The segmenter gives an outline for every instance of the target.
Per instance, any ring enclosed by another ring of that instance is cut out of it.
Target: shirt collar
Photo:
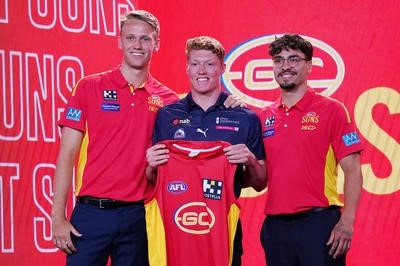
[[[189,92],[186,97],[185,96],[182,100],[185,104],[188,112],[197,107],[200,108],[198,104],[194,102],[191,91]],[[228,94],[224,92],[221,92],[215,104],[208,108],[210,109],[207,110],[212,110],[217,108],[221,109],[225,109],[225,108],[224,104],[223,104],[228,96]]]
[[[307,90],[301,99],[295,104],[290,108],[296,108],[300,110],[300,111],[304,111],[311,102],[313,97],[315,94],[314,90],[313,90],[309,88]],[[279,108],[286,108],[283,102],[282,97],[280,97],[273,105],[274,107]]]
[[[120,69],[121,65],[119,65],[112,69],[111,74],[113,81],[117,84],[118,88],[119,89],[120,89],[124,88],[129,85],[129,83],[124,77]],[[147,78],[145,82],[139,87],[135,89],[139,89],[144,88],[148,94],[152,95],[154,93],[154,89],[158,87],[161,84],[156,80],[154,79],[150,73],[149,73]]]

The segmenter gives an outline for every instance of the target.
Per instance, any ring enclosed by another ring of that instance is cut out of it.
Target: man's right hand
[[[167,163],[167,162],[169,158],[169,151],[164,144],[156,144],[151,147],[147,149],[146,154],[148,165],[146,169],[146,175],[148,180],[151,184],[155,185],[157,176],[157,167],[162,164]]]
[[[53,217],[52,220],[52,229],[53,241],[56,247],[57,247],[62,251],[68,254],[72,254],[72,253],[77,251],[71,240],[71,233],[77,237],[81,237],[83,235],[77,231],[72,225],[71,223],[64,218],[57,219]]]

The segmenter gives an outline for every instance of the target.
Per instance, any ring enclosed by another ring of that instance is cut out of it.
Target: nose
[[[206,69],[205,65],[201,64],[199,64],[198,73],[203,74],[207,72]]]
[[[131,43],[131,46],[136,49],[140,49],[141,47],[141,42],[139,38],[134,38]]]
[[[283,69],[290,68],[292,67],[289,65],[289,59],[282,59],[283,61],[281,68]]]

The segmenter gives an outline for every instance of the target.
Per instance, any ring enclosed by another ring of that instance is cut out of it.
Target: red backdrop
[[[161,21],[161,50],[155,54],[152,64],[152,72],[154,76],[179,93],[186,93],[189,87],[186,79],[184,47],[186,39],[199,35],[209,35],[221,40],[227,51],[227,70],[222,80],[226,90],[240,96],[255,110],[275,99],[278,91],[272,77],[272,65],[266,51],[268,43],[277,35],[287,32],[296,32],[311,40],[316,48],[309,85],[344,102],[352,115],[366,147],[362,157],[364,187],[356,222],[352,247],[348,255],[348,265],[397,265],[399,250],[397,241],[400,237],[400,76],[397,69],[400,61],[398,15],[400,5],[397,0],[377,1],[368,0],[360,1],[272,1],[268,0],[240,1],[235,0],[203,1],[158,1],[46,0],[0,0],[0,222],[0,265],[63,265],[64,257],[54,246],[51,240],[50,214],[52,202],[54,169],[60,135],[56,122],[74,84],[82,76],[111,68],[121,62],[121,54],[117,47],[117,40],[120,14],[130,9],[146,9],[154,13]],[[243,190],[241,199],[245,252],[242,265],[262,265],[264,260],[258,237],[262,218],[262,208],[268,193],[257,195],[252,190]],[[68,215],[73,204],[72,192]]]

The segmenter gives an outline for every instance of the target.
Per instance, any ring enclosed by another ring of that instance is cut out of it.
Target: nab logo
[[[208,208],[204,202],[192,202],[185,204],[178,208],[174,215],[174,219],[175,223],[179,229],[186,233],[199,235],[200,234],[208,234],[215,223],[215,216],[213,212]]]
[[[172,124],[175,126],[181,126],[190,125],[191,122],[189,118],[175,118],[172,120]]]
[[[272,58],[268,53],[269,44],[275,40],[276,36],[281,36],[281,34],[270,34],[272,35],[263,36],[248,40],[240,44],[228,53],[225,59],[226,69],[222,77],[222,82],[227,91],[238,96],[248,104],[258,108],[262,108],[276,100],[279,96],[279,87],[274,78]],[[302,36],[313,44],[314,52],[312,62],[312,71],[309,76],[307,85],[324,95],[328,96],[334,93],[339,87],[344,80],[345,68],[343,60],[336,50],[326,43],[320,40],[306,36]]]
[[[184,182],[180,181],[173,181],[167,185],[167,188],[168,192],[175,194],[179,194],[183,193],[188,189],[188,185]]]
[[[77,121],[80,121],[82,112],[81,110],[73,108],[68,108],[67,110],[66,119]]]

